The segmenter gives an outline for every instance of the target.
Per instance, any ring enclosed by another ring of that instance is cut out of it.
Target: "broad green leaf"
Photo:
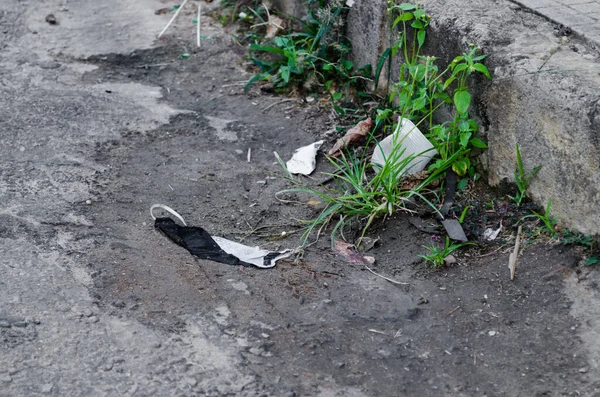
[[[489,79],[491,79],[491,76],[486,66],[480,63],[475,63],[473,66],[473,68],[483,74]]]
[[[414,10],[418,8],[417,7],[415,4],[409,3],[403,3],[399,5],[399,8],[404,11]]]
[[[328,64],[323,65],[322,68],[325,71],[330,71],[334,69],[334,68],[333,64],[328,63]]]
[[[414,11],[414,14],[415,18],[421,18],[425,16],[426,14],[424,10],[422,9],[418,9]]]
[[[412,22],[411,27],[413,27],[415,29],[420,29],[420,30],[425,28],[422,22],[418,20],[416,20]]]
[[[474,138],[470,140],[470,142],[472,146],[477,148],[486,149],[488,148],[487,144],[480,139],[478,138]]]
[[[279,71],[282,78],[286,84],[289,82],[290,76],[290,68],[285,66],[281,66],[283,67],[280,67]]]
[[[424,30],[420,30],[417,34],[418,43],[419,47],[422,47],[424,44],[426,36],[426,31]]]
[[[353,67],[353,62],[349,60],[347,60],[342,62],[343,67],[347,70],[351,70]]]
[[[422,109],[426,106],[427,102],[427,98],[423,96],[416,99],[413,104],[413,109],[414,111],[418,111]]]
[[[459,176],[464,176],[467,172],[470,165],[470,160],[466,157],[459,160],[458,160],[452,164],[452,170]]]
[[[406,12],[397,17],[394,22],[392,26],[393,27],[394,27],[399,23],[405,21],[403,22],[409,21],[413,19],[413,14],[409,12]]]
[[[471,133],[471,132],[460,133],[460,145],[465,148],[468,146],[469,140],[472,134]]]
[[[333,99],[337,101],[338,101],[342,99],[343,95],[341,92],[336,92],[332,94]]]
[[[463,90],[455,92],[454,97],[454,104],[459,114],[463,114],[466,113],[470,105],[471,100],[471,96],[469,92],[465,90]]]
[[[462,64],[455,65],[453,68],[453,74],[451,75],[455,76],[460,72],[466,70],[468,67],[468,65],[464,63],[460,63]]]

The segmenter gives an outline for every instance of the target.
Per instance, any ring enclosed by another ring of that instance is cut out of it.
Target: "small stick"
[[[275,102],[262,109],[263,112],[271,108],[272,107],[277,105],[280,104],[296,100],[294,99],[283,99],[283,100]]]
[[[457,307],[453,309],[453,310],[448,313],[448,315],[450,315],[457,311],[459,308],[460,310],[460,306],[457,306]]]
[[[197,24],[197,45],[199,49],[201,45],[200,38],[201,40],[201,5],[199,1],[198,5]]]
[[[389,335],[385,332],[374,329],[368,329],[368,331],[373,333],[385,335]]]
[[[251,148],[248,148],[247,157],[247,162],[250,163],[251,161]]]
[[[366,265],[365,264],[365,268],[369,271],[375,275],[384,279],[394,284],[401,285],[409,285],[409,283],[400,282],[389,278],[375,272]]]
[[[170,65],[174,62],[170,62],[166,63],[150,64],[135,66],[138,68],[147,68],[145,69],[152,67],[157,67]]]
[[[188,0],[184,0],[171,19],[168,23],[163,29],[158,36],[159,39],[166,31],[176,18],[185,5],[187,1]]]
[[[508,266],[510,270],[510,276],[511,280],[515,280],[514,279],[517,263],[519,253],[520,243],[520,236],[522,229],[522,225],[519,225],[516,238],[515,241],[515,245],[513,253],[510,253]]]

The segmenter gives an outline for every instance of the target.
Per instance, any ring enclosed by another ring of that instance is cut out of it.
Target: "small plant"
[[[526,197],[526,193],[530,182],[533,177],[539,172],[542,167],[541,165],[535,167],[532,171],[527,174],[524,169],[520,149],[518,144],[516,144],[517,165],[517,169],[514,174],[516,183],[517,189],[515,196],[507,196],[510,198],[519,206],[524,198]]]
[[[466,187],[469,178],[479,179],[469,157],[472,148],[486,149],[487,145],[475,136],[478,131],[478,124],[469,117],[468,110],[471,104],[471,96],[467,82],[472,73],[480,73],[491,79],[489,71],[481,62],[487,56],[479,54],[480,48],[471,44],[468,51],[457,57],[441,71],[436,64],[437,58],[433,56],[422,56],[421,51],[424,44],[430,19],[420,5],[409,3],[397,4],[392,4],[389,10],[391,17],[390,41],[394,42],[389,51],[385,51],[378,64],[375,78],[378,83],[386,59],[388,63],[388,98],[387,109],[377,111],[377,125],[389,120],[395,112],[400,119],[409,118],[427,132],[426,135],[439,153],[439,160],[431,165],[430,169],[439,168],[450,157],[456,158],[450,165],[457,175],[464,177],[460,183],[460,188]],[[433,113],[442,106],[452,107],[453,120],[442,124],[433,124]],[[400,51],[404,59],[399,68],[398,82],[390,86],[391,59]],[[399,28],[397,39],[393,41],[394,29]]]
[[[543,225],[538,231],[539,233],[545,229],[552,237],[556,235],[555,227],[557,224],[557,220],[551,217],[551,208],[552,200],[549,201],[545,209],[544,214],[539,213],[535,211],[532,211],[532,214],[521,218],[521,222],[522,221],[529,218],[536,218],[541,221]]]
[[[354,220],[362,221],[364,225],[362,232],[362,237],[377,216],[388,216],[397,211],[411,211],[406,207],[409,200],[417,197],[424,202],[434,211],[439,211],[425,196],[429,184],[443,176],[443,169],[439,169],[428,174],[426,178],[414,186],[407,188],[401,183],[403,178],[408,172],[412,161],[424,153],[414,154],[402,159],[405,149],[399,144],[394,146],[385,163],[376,173],[372,172],[373,165],[366,160],[366,150],[361,157],[352,152],[343,153],[339,158],[328,158],[336,171],[323,174],[331,178],[334,187],[320,189],[300,184],[289,177],[287,178],[300,186],[284,190],[278,193],[306,194],[317,196],[319,201],[325,203],[325,207],[316,218],[308,222],[306,230],[302,237],[302,243],[305,244],[312,231],[326,226],[334,219],[338,219],[331,234],[332,242],[336,233],[342,231],[345,225]],[[286,169],[281,160],[280,164]]]
[[[458,243],[450,243],[450,238],[446,236],[445,246],[441,247],[436,245],[428,246],[422,246],[430,252],[426,255],[418,255],[422,258],[431,264],[434,268],[438,269],[445,264],[445,259],[453,252],[462,247],[469,245],[476,245],[472,242]]]
[[[343,21],[342,14],[348,9],[339,1],[333,1],[328,4],[316,4],[310,8],[306,18],[300,21],[303,29],[299,32],[287,32],[262,42],[256,41],[250,44],[250,58],[260,70],[248,83],[245,88],[258,81],[267,81],[280,91],[289,91],[296,88],[302,88],[308,91],[327,91],[333,101],[340,101],[350,88],[365,80],[364,73],[370,73],[364,68],[353,74],[354,64],[348,58],[351,49],[349,41],[343,36]]]

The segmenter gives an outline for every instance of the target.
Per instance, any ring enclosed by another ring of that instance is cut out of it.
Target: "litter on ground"
[[[183,218],[175,211],[166,205],[156,204],[151,207],[151,215],[155,222],[155,227],[165,234],[172,241],[186,249],[193,255],[201,259],[206,259],[230,265],[252,266],[260,268],[271,268],[275,266],[278,260],[286,258],[292,255],[292,250],[287,250],[280,252],[273,252],[256,247],[248,246],[216,236],[212,236],[201,227],[187,226]],[[184,226],[179,225],[171,218],[154,217],[154,210],[159,208],[165,210],[178,219]]]

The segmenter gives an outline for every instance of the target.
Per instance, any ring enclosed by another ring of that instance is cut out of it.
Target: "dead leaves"
[[[328,155],[332,157],[336,157],[340,155],[342,149],[351,145],[359,141],[367,136],[373,126],[372,118],[370,117],[360,122],[354,127],[348,130],[347,132],[343,137],[339,139],[328,153]]]

